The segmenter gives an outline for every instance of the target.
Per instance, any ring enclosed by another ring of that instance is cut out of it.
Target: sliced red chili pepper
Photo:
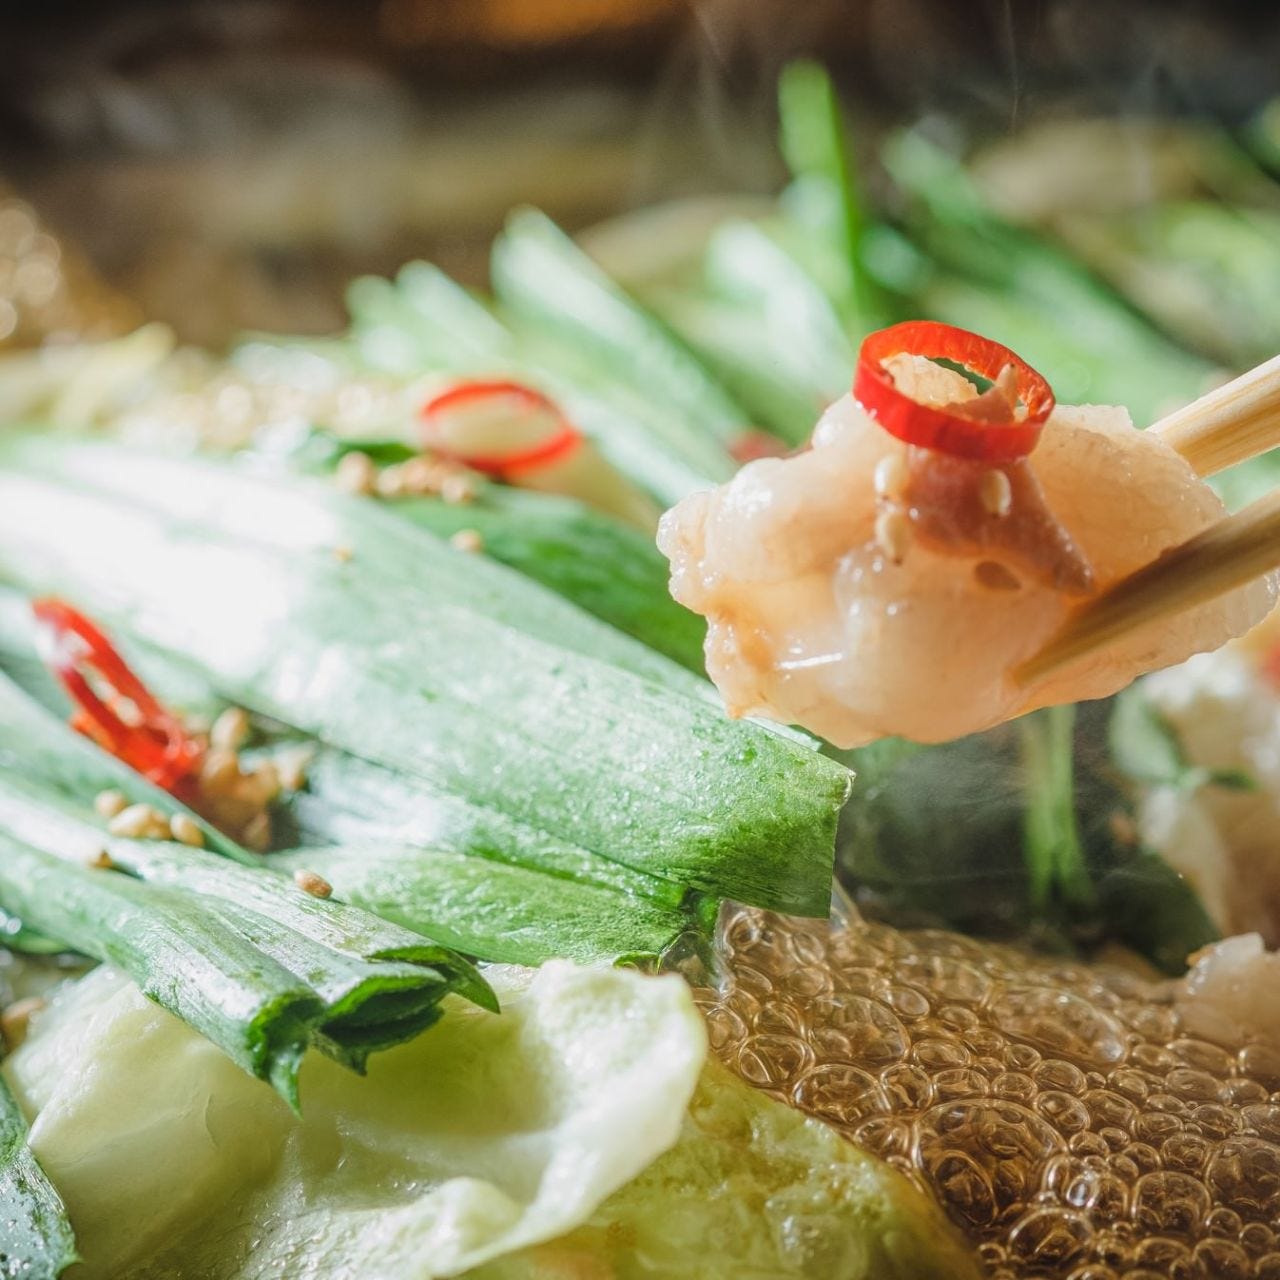
[[[468,380],[456,383],[428,401],[421,409],[421,416],[426,427],[426,444],[435,453],[464,464],[472,469],[498,478],[551,465],[569,455],[581,442],[581,435],[550,399],[535,389],[513,381],[487,380]],[[530,446],[501,453],[471,452],[453,449],[443,444],[437,422],[441,415],[499,399],[513,400],[526,411],[551,413],[560,425],[547,439]]]
[[[862,344],[853,386],[854,397],[885,431],[908,443],[965,458],[996,463],[1024,457],[1034,449],[1044,424],[1055,405],[1054,395],[1046,379],[1006,346],[965,330],[937,322],[911,320],[871,334]],[[1025,408],[1025,417],[1004,423],[979,421],[953,409],[920,404],[899,390],[883,361],[903,353],[954,362],[993,381],[1007,365],[1014,369],[1018,396]]]
[[[200,744],[187,733],[176,716],[163,707],[134,673],[96,625],[61,599],[47,598],[34,602],[32,608],[40,628],[42,656],[66,689],[76,707],[70,721],[72,726],[155,784],[176,794],[194,778],[204,752]],[[90,672],[104,691],[100,696],[89,679]]]

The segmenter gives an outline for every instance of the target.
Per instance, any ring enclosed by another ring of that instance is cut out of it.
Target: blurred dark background
[[[798,53],[815,54],[833,68],[854,110],[856,135],[870,157],[879,129],[926,115],[943,116],[962,131],[989,138],[1049,117],[1103,114],[1243,120],[1280,92],[1280,5],[1180,0],[433,0],[216,0],[74,3],[0,5],[0,178],[151,315],[173,321],[186,337],[215,343],[242,326],[321,330],[340,323],[341,283],[359,271],[387,271],[412,256],[430,256],[466,280],[483,278],[485,246],[511,204],[534,202],[570,227],[670,196],[713,191],[770,191],[780,182],[773,95],[779,66]]]

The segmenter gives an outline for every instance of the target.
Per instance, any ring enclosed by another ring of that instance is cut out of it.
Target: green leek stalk
[[[480,482],[474,501],[465,504],[449,503],[434,497],[405,497],[387,500],[387,510],[443,539],[466,529],[481,535],[484,555],[535,581],[634,639],[699,675],[704,671],[703,646],[706,629],[702,619],[673,601],[668,589],[669,566],[649,536],[572,498]],[[285,458],[290,467],[305,472],[329,472],[346,452],[361,451],[383,464],[402,462],[414,454],[408,446],[390,441],[348,441],[322,431],[311,431]]]
[[[1027,801],[1025,813],[1024,842],[1028,860],[1028,885],[1033,908],[1042,913],[1059,894],[1067,909],[1084,912],[1097,906],[1085,860],[1075,813],[1074,742],[1075,706],[1065,705],[1052,707],[1018,719],[1023,767],[1026,772]]]
[[[586,963],[654,959],[686,933],[709,937],[718,903],[664,879],[635,872],[545,836],[509,818],[333,748],[312,743],[305,789],[278,799],[275,824],[288,846],[267,861],[276,870],[315,872],[331,884],[339,898],[483,960],[536,965],[558,956]],[[61,719],[66,713],[65,698],[34,657],[34,630],[24,597],[0,588],[0,667],[35,701]],[[129,651],[130,663],[165,705],[209,719],[223,707],[215,691],[188,667],[134,646]],[[101,773],[90,779],[73,769],[62,794],[73,801],[109,784],[132,800],[178,807],[170,796],[150,790],[120,763],[80,743],[80,752],[92,752]],[[65,729],[27,707],[21,733],[35,742],[41,730],[65,736]],[[21,945],[29,951],[42,940],[23,936]],[[244,858],[261,867],[261,857],[244,852]],[[19,720],[9,706],[5,720]]]
[[[746,413],[676,336],[609,277],[570,237],[536,209],[521,209],[512,214],[492,250],[491,275],[498,302],[525,326],[556,337],[561,352],[580,352],[619,383],[634,388],[650,401],[663,405],[685,435],[728,450],[750,421]]]
[[[824,407],[849,390],[856,353],[829,298],[779,241],[775,228],[763,223],[730,220],[714,233],[707,245],[701,283],[656,290],[644,296],[648,305],[679,334],[751,411],[754,419],[792,447],[805,443]]]
[[[750,723],[727,721],[708,699],[704,682],[507,570],[457,551],[373,506],[318,484],[267,480],[224,465],[164,459],[113,446],[13,436],[0,443],[0,574],[31,591],[59,592],[119,631],[199,667],[219,694],[356,757],[378,764],[562,845],[697,892],[815,916],[827,913],[835,822],[850,785],[847,772],[793,740]]]
[[[818,63],[802,60],[785,66],[779,80],[778,93],[782,151],[795,180],[792,188],[784,197],[784,203],[807,216],[800,219],[821,232],[828,261],[833,266],[831,295],[849,331],[860,335],[883,324],[884,299],[866,264],[866,239],[872,223],[854,171],[853,152],[837,95],[828,73]]]
[[[23,1115],[4,1081],[0,1077],[0,1280],[54,1280],[77,1260],[74,1236],[60,1197],[39,1166],[27,1144],[27,1129]]]

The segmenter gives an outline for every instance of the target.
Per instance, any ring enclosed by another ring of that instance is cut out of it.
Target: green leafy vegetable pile
[[[222,854],[156,841],[129,840],[107,835],[93,814],[92,797],[115,784],[120,769],[0,676],[0,908],[10,920],[39,935],[44,942],[114,964],[132,977],[143,991],[197,1028],[251,1073],[268,1080],[296,1106],[297,1074],[304,1050],[312,1043],[351,1068],[362,1071],[369,1053],[410,1038],[435,1022],[443,996],[454,991],[489,1008],[494,1004],[486,984],[463,957],[354,907],[314,898],[279,871],[241,865]]]
[[[704,682],[506,569],[456,553],[424,532],[324,485],[259,478],[233,466],[160,457],[114,446],[14,434],[0,443],[0,575],[31,591],[59,591],[124,633],[199,668],[221,695],[363,761],[400,773],[454,814],[494,815],[483,837],[493,858],[518,860],[539,844],[552,860],[598,860],[679,889],[807,914],[825,914],[836,816],[849,787],[845,771],[789,737],[723,717]]]

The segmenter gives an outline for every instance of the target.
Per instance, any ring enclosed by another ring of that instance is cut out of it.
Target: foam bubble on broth
[[[827,924],[735,908],[724,922],[720,949],[726,975],[721,989],[698,992],[715,1054],[752,1085],[821,1119],[906,1172],[934,1196],[974,1243],[994,1280],[1039,1277],[1067,1280],[1228,1280],[1280,1280],[1280,1048],[1260,1042],[1223,1046],[1189,1033],[1174,1003],[1174,983],[1148,982],[1125,971],[1056,961],[941,931],[906,932],[857,920]]]

